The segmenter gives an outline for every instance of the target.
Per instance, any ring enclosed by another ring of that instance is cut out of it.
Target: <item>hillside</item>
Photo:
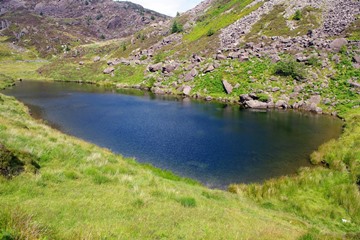
[[[30,117],[25,107],[14,99],[0,95],[0,150],[2,163],[13,166],[13,179],[7,179],[7,171],[0,170],[0,203],[3,207],[0,216],[0,236],[9,236],[15,239],[80,239],[126,238],[130,239],[358,239],[360,235],[360,111],[360,0],[206,0],[194,8],[171,19],[127,2],[115,3],[109,0],[97,1],[59,1],[12,1],[1,1],[0,14],[0,87],[7,87],[19,79],[70,81],[93,83],[118,88],[138,88],[162,95],[169,94],[239,105],[244,108],[277,109],[290,109],[337,116],[345,120],[344,131],[340,138],[326,143],[310,156],[311,162],[317,167],[299,169],[298,174],[251,185],[235,183],[226,191],[210,190],[189,179],[183,179],[168,172],[142,165],[51,129]],[[115,12],[120,12],[130,25],[119,24]],[[129,16],[134,16],[136,24],[131,26]],[[95,21],[99,12],[104,16]]]
[[[153,11],[146,9],[139,5],[128,2],[105,0],[80,1],[78,0],[54,1],[47,0],[37,1],[27,1],[7,0],[1,2],[0,21],[0,30],[2,35],[8,37],[9,41],[16,42],[18,45],[31,48],[33,47],[44,56],[61,53],[81,44],[87,43],[103,39],[110,39],[128,36],[153,23],[157,23],[169,19],[169,17]]]

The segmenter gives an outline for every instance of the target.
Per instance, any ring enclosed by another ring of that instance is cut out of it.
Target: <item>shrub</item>
[[[177,23],[177,21],[175,20],[172,25],[171,31],[172,35],[174,33],[178,33],[183,31],[183,28],[181,24]]]
[[[293,17],[293,21],[294,20],[298,21],[301,20],[302,16],[302,14],[300,10],[297,10],[294,15]]]
[[[151,20],[155,20],[155,16],[153,14],[151,17]]]
[[[296,60],[290,57],[285,59],[284,60],[277,63],[275,67],[275,74],[285,76],[290,76],[295,79],[298,80],[306,79],[305,78],[305,72],[303,68],[304,67],[303,64],[296,62]]]
[[[208,30],[207,35],[207,36],[211,36],[215,34],[215,32],[212,28]]]
[[[105,38],[106,37],[102,34],[100,37],[100,39],[104,40]]]
[[[258,94],[257,96],[259,99],[259,101],[264,102],[268,102],[270,98],[267,94],[261,93],[262,94]]]
[[[311,57],[308,59],[306,64],[309,65],[317,67],[320,67],[321,65],[321,64],[320,60],[316,57],[312,56],[314,57]]]

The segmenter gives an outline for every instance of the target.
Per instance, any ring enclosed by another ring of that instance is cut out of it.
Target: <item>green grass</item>
[[[40,68],[39,71],[44,78],[49,78],[60,81],[80,81],[96,83],[103,84],[113,84],[134,85],[142,83],[144,80],[144,74],[145,66],[139,65],[130,66],[124,65],[119,65],[115,67],[114,75],[106,74],[103,73],[103,70],[108,67],[105,61],[93,62],[90,60],[86,61],[84,65],[80,66],[77,60],[60,59],[62,60],[53,61],[53,62]]]
[[[321,16],[319,9],[308,7],[304,8],[299,12],[302,17],[298,20],[293,20],[292,18],[295,27],[292,31],[288,26],[286,22],[287,19],[284,17],[285,11],[285,7],[282,5],[277,5],[271,12],[265,15],[256,23],[252,27],[251,31],[245,37],[245,41],[257,41],[260,39],[258,37],[262,35],[270,37],[275,36],[291,37],[305,35],[310,30],[316,29],[320,26],[322,19],[318,18]]]
[[[233,23],[239,19],[249,14],[253,11],[259,8],[263,3],[259,3],[249,8],[244,8],[254,0],[245,0],[241,1],[235,0],[221,0],[210,9],[201,17],[199,18],[197,23],[190,33],[185,35],[184,40],[192,42],[198,40],[202,37],[207,37],[209,30],[216,32],[225,27]]]
[[[358,15],[356,20],[345,30],[345,34],[348,39],[354,41],[359,41],[360,39],[360,15]]]
[[[38,174],[27,172],[10,180],[0,177],[0,234],[18,239],[77,239],[81,238],[94,239],[117,238],[128,239],[156,239],[160,238],[177,239],[244,239],[256,236],[262,239],[295,239],[305,234],[308,230],[307,223],[295,216],[281,213],[259,207],[246,198],[222,191],[212,190],[177,177],[158,169],[146,167],[130,159],[126,159],[109,151],[61,133],[46,126],[30,117],[26,108],[12,98],[0,95],[0,142],[12,151],[24,151],[36,158],[41,168]]]

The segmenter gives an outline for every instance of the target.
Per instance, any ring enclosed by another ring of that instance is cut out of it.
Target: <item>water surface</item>
[[[237,106],[230,106],[218,103],[210,103],[186,99],[179,99],[172,97],[159,97],[147,92],[136,91],[126,92],[115,92],[91,85],[82,85],[71,83],[45,82],[21,82],[14,88],[3,91],[5,94],[14,96],[29,106],[35,116],[45,119],[51,125],[67,133],[104,147],[128,157],[135,157],[139,162],[149,163],[161,168],[170,170],[182,176],[194,178],[211,187],[223,188],[232,183],[241,183],[259,182],[270,178],[293,173],[303,166],[310,166],[309,155],[323,143],[332,138],[338,137],[341,132],[341,121],[333,117],[288,111],[254,111],[241,109]]]

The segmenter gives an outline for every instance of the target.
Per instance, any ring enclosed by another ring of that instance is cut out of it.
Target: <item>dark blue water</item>
[[[152,164],[158,167],[171,170],[179,175],[196,179],[211,187],[225,187],[231,183],[240,183],[259,182],[270,178],[293,173],[301,166],[309,166],[309,156],[318,146],[332,138],[338,137],[341,132],[341,121],[331,117],[288,111],[258,111],[242,110],[237,106],[229,106],[218,103],[209,103],[185,99],[179,99],[168,97],[157,97],[146,92],[136,91],[129,93],[117,93],[95,86],[64,83],[23,82],[3,93],[14,96],[29,106],[33,114],[46,120],[52,125],[67,133],[107,148],[128,157],[135,157],[138,161]]]

